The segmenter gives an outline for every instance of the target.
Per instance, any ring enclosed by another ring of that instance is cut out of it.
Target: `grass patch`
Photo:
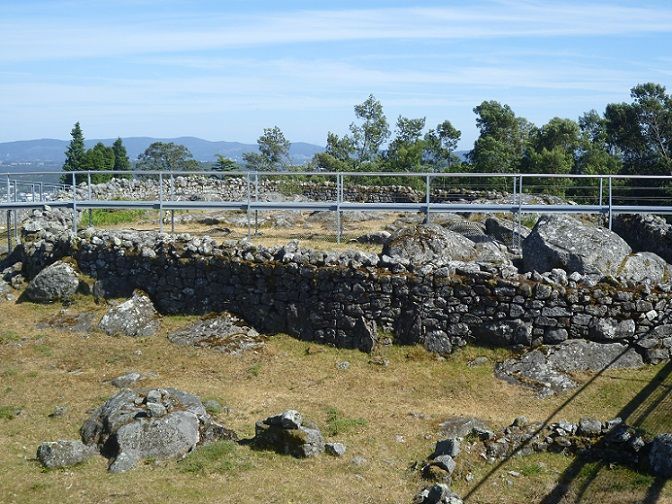
[[[246,457],[241,455],[242,448],[232,441],[221,441],[198,448],[182,461],[178,465],[181,472],[185,473],[198,475],[221,474],[248,470],[253,467],[252,462]]]
[[[53,349],[47,344],[36,344],[34,347],[37,352],[41,355],[47,357],[49,357],[53,355]]]
[[[261,363],[255,363],[247,369],[248,376],[253,377],[257,377],[260,375],[262,368],[263,367]]]
[[[9,330],[5,330],[0,332],[0,344],[6,344],[14,342],[20,341],[21,338],[20,338],[19,334],[14,331]]]
[[[128,209],[115,210],[105,209],[93,209],[92,214],[92,224],[96,227],[128,223],[132,223],[145,218],[146,214],[146,210]]]
[[[531,463],[525,465],[520,468],[519,472],[525,477],[538,476],[542,474],[545,468],[539,463]]]
[[[0,419],[5,420],[11,420],[21,413],[21,408],[16,406],[6,405],[0,405]]]
[[[368,421],[363,418],[347,418],[338,408],[331,407],[327,409],[326,430],[327,435],[331,436],[335,436],[346,433],[359,430],[368,425]]]

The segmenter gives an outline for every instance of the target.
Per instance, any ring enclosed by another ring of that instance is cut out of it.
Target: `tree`
[[[412,119],[401,116],[399,116],[397,121],[395,138],[391,143],[385,157],[385,168],[391,171],[418,171],[421,169],[425,147],[425,143],[422,139],[422,130],[424,129],[426,120],[424,117]]]
[[[115,163],[115,154],[112,147],[107,147],[99,141],[95,146],[86,152],[86,164],[89,170],[94,171],[101,171],[101,172],[113,170]],[[110,174],[104,174],[91,174],[91,181],[94,183],[99,183],[104,182],[112,178]]]
[[[581,141],[579,125],[575,121],[555,117],[540,128],[534,129],[530,136],[527,151],[523,164],[524,172],[531,173],[567,174],[574,171],[575,164]]]
[[[617,148],[623,161],[625,170],[631,173],[656,174],[672,174],[672,97],[666,93],[665,87],[651,82],[633,87],[631,92],[633,103],[608,104],[605,113],[606,129],[609,143]]]
[[[459,161],[458,157],[454,153],[461,136],[461,132],[454,127],[450,121],[445,120],[434,129],[429,130],[425,136],[425,160],[437,171],[450,166]]]
[[[615,174],[619,172],[622,166],[620,159],[616,155],[616,151],[615,147],[609,144],[609,139],[607,130],[606,119],[600,115],[597,111],[593,110],[585,113],[580,117],[578,122],[581,132],[580,145],[575,168],[575,173],[580,174],[588,174],[592,175],[601,174]]]
[[[84,136],[79,122],[76,122],[71,132],[71,136],[72,138],[66,152],[66,159],[62,170],[66,172],[81,171],[86,170],[86,152],[84,144]],[[65,175],[62,178],[65,183],[69,183],[72,181],[72,177]]]
[[[513,173],[519,171],[533,125],[523,118],[517,117],[508,105],[502,105],[496,101],[485,101],[473,109],[477,116],[476,123],[480,130],[480,135],[474,144],[474,148],[469,154],[469,159],[473,163],[475,171],[481,172],[504,173]]]
[[[221,154],[216,155],[217,160],[213,166],[212,170],[225,172],[228,171],[234,171],[238,169],[238,164],[233,160]]]
[[[200,166],[198,161],[194,160],[192,155],[188,148],[183,145],[172,143],[154,142],[139,156],[136,166],[137,170],[154,171],[184,171],[197,170]]]
[[[389,126],[381,104],[372,94],[362,103],[354,107],[356,117],[364,122],[360,125],[353,123],[349,126],[352,136],[351,140],[355,148],[359,161],[365,162],[370,161],[375,161],[379,156],[379,152],[381,147],[390,136]]]
[[[276,126],[272,128],[265,128],[262,135],[257,140],[259,153],[244,153],[243,156],[247,168],[254,171],[263,171],[278,170],[282,168],[286,168],[289,164],[289,151],[291,144],[285,137],[283,133],[279,127]]]
[[[113,144],[112,148],[114,155],[114,165],[113,169],[116,171],[126,171],[130,170],[131,166],[130,160],[127,153],[125,146],[124,146],[121,138],[117,138]]]

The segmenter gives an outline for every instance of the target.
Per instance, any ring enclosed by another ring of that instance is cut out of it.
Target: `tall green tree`
[[[395,137],[390,144],[385,157],[385,169],[392,171],[420,171],[422,167],[423,155],[425,148],[425,143],[422,137],[422,132],[425,126],[426,118],[415,118],[413,119],[399,116],[396,124]]]
[[[116,171],[127,171],[131,169],[131,164],[125,147],[121,138],[117,138],[113,144],[112,148],[114,155],[114,165],[113,169]]]
[[[430,129],[425,135],[425,158],[427,162],[436,172],[451,167],[460,161],[454,152],[461,137],[461,132],[453,126],[449,120],[445,120],[434,129]]]
[[[607,130],[606,119],[595,110],[590,110],[582,115],[578,122],[581,132],[580,146],[575,168],[575,173],[592,175],[603,174],[615,174],[619,172],[622,167],[621,161],[617,155],[617,149],[609,143],[609,139]]]
[[[371,94],[364,102],[354,107],[356,118],[362,121],[360,125],[353,122],[350,126],[351,137],[359,161],[364,162],[376,161],[380,155],[380,149],[390,136],[390,131],[388,122],[383,110],[382,104]]]
[[[257,140],[259,153],[250,152],[242,155],[248,169],[255,171],[261,171],[280,170],[289,166],[289,151],[291,144],[286,138],[280,128],[276,126],[272,128],[265,128],[261,136]]]
[[[644,83],[631,88],[632,103],[609,104],[605,112],[606,128],[610,144],[616,146],[622,158],[625,170],[630,173],[655,174],[672,174],[672,96],[668,95],[664,86],[653,83]]]
[[[107,147],[99,141],[95,146],[86,152],[86,165],[89,170],[102,172],[114,170],[115,162],[115,154],[112,147]],[[101,183],[111,179],[112,178],[111,174],[91,174],[91,181],[94,183]]]
[[[226,172],[229,171],[234,171],[238,169],[238,164],[233,160],[222,154],[216,154],[216,161],[214,164],[212,169],[216,171]]]
[[[84,136],[79,122],[76,122],[71,131],[71,140],[65,154],[66,154],[66,159],[63,166],[63,171],[68,172],[79,171],[86,170],[86,150],[84,144]],[[62,178],[65,183],[69,183],[72,181],[72,177],[65,174]]]
[[[555,117],[542,127],[534,129],[530,135],[526,155],[522,165],[525,173],[567,174],[574,171],[576,160],[581,142],[579,125],[573,120]]]
[[[480,172],[503,173],[511,173],[519,171],[533,125],[521,117],[517,117],[511,108],[496,101],[485,101],[473,109],[477,116],[476,123],[480,131],[480,135],[468,157],[472,164],[475,171]]]
[[[154,142],[139,156],[136,165],[136,169],[146,171],[186,171],[197,170],[201,165],[194,159],[192,154],[186,146],[180,144],[159,142]]]

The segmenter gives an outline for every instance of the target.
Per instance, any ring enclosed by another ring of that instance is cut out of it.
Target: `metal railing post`
[[[72,181],[72,228],[74,233],[77,233],[77,224],[78,226],[77,220],[76,197],[76,176],[73,170],[71,179]]]
[[[430,196],[431,176],[427,174],[426,179],[426,183],[425,206],[425,221],[428,225],[430,222],[430,202],[431,198]]]
[[[259,176],[257,172],[255,172],[255,203],[258,203],[259,199]],[[255,209],[255,236],[258,232],[258,211],[259,210]]]
[[[11,182],[8,174],[7,176],[7,181],[6,185],[7,195],[7,202],[10,203],[11,201]]]
[[[246,184],[247,206],[246,214],[247,228],[247,238],[250,239],[251,237],[251,219],[250,215],[251,193],[251,181],[249,171],[246,175]]]
[[[603,178],[601,175],[599,178],[599,201],[600,211],[602,211],[603,199]]]
[[[340,208],[342,200],[342,189],[343,179],[341,174],[336,174],[336,216],[337,238],[337,243],[341,244],[341,212]]]
[[[11,253],[12,249],[12,232],[11,228],[12,220],[12,212],[11,210],[7,210],[6,214],[7,236],[8,250],[8,254]]]
[[[163,234],[163,174],[161,171],[159,174],[159,232]]]
[[[612,186],[612,178],[613,177],[609,176],[608,183],[608,222],[609,230],[613,229],[612,228],[612,207],[613,203]]]
[[[173,201],[175,200],[174,195],[174,176],[172,172],[170,175],[170,200]],[[175,211],[173,208],[171,211],[171,233],[174,234],[175,232]]]
[[[45,201],[44,186],[43,182],[40,182],[39,184],[40,202],[44,202]]]
[[[89,170],[87,173],[87,198],[90,202],[92,198],[91,179],[91,174]],[[93,227],[93,217],[92,208],[89,208],[88,212],[89,222],[89,227]]]

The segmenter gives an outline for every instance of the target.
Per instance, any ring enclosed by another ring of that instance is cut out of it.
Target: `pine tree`
[[[117,140],[113,143],[112,147],[114,154],[114,171],[127,171],[131,169],[131,165],[125,146],[124,146],[121,138],[117,138]]]
[[[66,154],[66,160],[63,166],[63,171],[69,172],[86,170],[86,152],[84,144],[84,137],[79,122],[76,122],[71,132],[72,139],[65,154]],[[73,179],[66,175],[63,177],[64,183],[70,183]]]

